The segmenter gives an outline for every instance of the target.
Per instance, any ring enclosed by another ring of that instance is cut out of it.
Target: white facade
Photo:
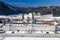
[[[12,32],[13,30],[16,31],[18,30],[23,31],[33,30],[38,31],[55,31],[55,25],[51,25],[43,24],[45,25],[41,24],[24,24],[26,25],[22,24],[11,24],[11,26],[8,25],[10,24],[7,24],[3,26],[3,29],[7,31],[9,31],[11,27]],[[33,26],[32,27],[32,25],[33,25]]]
[[[53,14],[45,14],[47,15],[42,15],[44,19],[45,18],[52,18],[53,16]]]

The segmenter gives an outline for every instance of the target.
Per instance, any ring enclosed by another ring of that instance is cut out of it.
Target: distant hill
[[[50,6],[46,7],[48,6],[44,7],[35,7],[37,8],[31,7],[27,7],[29,8],[23,7],[18,7],[12,6],[1,1],[0,2],[0,15],[9,15],[22,13],[27,13],[27,14],[31,12],[37,12],[35,13],[39,12],[43,15],[48,14],[53,14],[55,16],[60,16],[60,6]]]
[[[4,2],[0,1],[0,15],[8,15],[13,14],[17,14],[17,12],[11,8],[11,7],[6,5]]]
[[[53,14],[53,16],[60,16],[60,6],[49,6],[47,7],[39,7],[35,8],[31,7],[26,8],[14,7],[14,9],[16,9],[18,13],[26,13],[33,12],[38,13],[39,11],[42,15],[49,14]]]

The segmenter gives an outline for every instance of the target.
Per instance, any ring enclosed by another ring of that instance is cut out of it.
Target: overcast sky
[[[60,6],[60,0],[1,0],[3,1],[10,4],[11,5],[22,7],[33,7],[46,6]]]

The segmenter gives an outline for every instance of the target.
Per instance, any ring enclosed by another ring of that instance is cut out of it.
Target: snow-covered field
[[[3,40],[60,40],[60,38],[42,38],[30,37],[23,37],[25,38],[21,37],[8,37]]]

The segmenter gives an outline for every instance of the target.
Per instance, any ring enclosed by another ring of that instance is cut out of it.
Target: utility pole
[[[22,13],[22,20],[24,20],[24,13]]]
[[[31,33],[32,31],[35,23],[34,18],[34,13],[32,13],[32,26],[31,30],[32,28]]]
[[[23,10],[22,15],[22,20],[24,20],[24,14],[25,12]],[[24,8],[23,7],[23,9],[24,9]]]

